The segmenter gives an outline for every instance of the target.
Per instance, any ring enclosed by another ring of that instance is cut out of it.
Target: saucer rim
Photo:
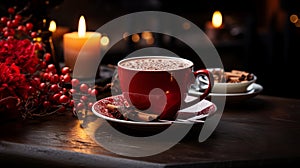
[[[119,123],[126,124],[134,125],[139,126],[150,126],[148,125],[155,126],[167,126],[173,124],[197,124],[202,123],[202,125],[205,121],[206,120],[201,120],[204,122],[195,122],[186,120],[186,121],[167,120],[159,121],[153,121],[149,122],[143,121],[135,121],[123,120],[115,118],[112,118],[107,116],[100,113],[95,110],[95,106],[101,101],[103,101],[106,99],[119,96],[122,96],[122,94],[118,94],[120,95],[116,95],[103,98],[97,101],[93,104],[92,108],[91,108],[93,113],[98,117],[106,120],[106,121]],[[213,114],[215,113],[217,109],[215,104],[212,105],[215,106],[214,111],[208,112]],[[209,117],[209,116],[210,115],[206,116]]]

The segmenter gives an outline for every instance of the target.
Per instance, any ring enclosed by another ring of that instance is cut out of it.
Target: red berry
[[[84,102],[89,98],[86,96],[81,96],[81,100]]]
[[[50,87],[50,91],[56,92],[57,90],[58,92],[59,86],[56,84],[52,84]]]
[[[72,108],[73,107],[75,103],[74,99],[73,101],[72,99],[69,104]]]
[[[92,89],[92,91],[90,93],[91,96],[95,96],[99,93],[98,92],[96,89]]]
[[[68,96],[64,95],[61,95],[59,99],[59,102],[62,103],[66,103],[70,100]]]
[[[32,30],[33,26],[33,24],[32,23],[28,23],[25,25],[27,30]]]
[[[17,29],[19,31],[26,32],[26,27],[22,25],[19,25]]]
[[[77,104],[76,108],[77,110],[81,110],[84,109],[84,103],[81,102]]]
[[[91,109],[93,105],[93,103],[91,102],[88,103],[88,108]]]
[[[64,82],[70,82],[71,81],[71,77],[70,74],[66,74],[66,76],[65,74],[63,78]]]
[[[89,88],[88,90],[88,94],[91,94],[92,88]]]
[[[4,37],[8,37],[10,35],[9,31],[5,31],[4,33]]]
[[[13,22],[9,20],[6,22],[7,27],[11,28],[12,27],[14,26]]]
[[[33,44],[35,45],[34,46],[35,50],[43,50],[43,45],[41,43],[37,42]]]
[[[72,79],[71,82],[72,86],[74,87],[78,86],[80,82],[79,81],[78,79]]]
[[[8,19],[7,17],[1,17],[1,23],[6,23]]]
[[[47,62],[51,60],[51,54],[49,53],[45,53],[44,56],[45,61],[47,61]]]
[[[14,39],[14,36],[9,36],[8,35],[7,40],[11,40]]]
[[[47,68],[48,68],[49,72],[57,73],[56,72],[56,68],[54,64],[49,64]]]
[[[7,27],[3,27],[2,32],[9,31],[9,28]]]
[[[58,74],[53,74],[55,75],[51,76],[51,83],[58,83],[59,79],[59,78]]]
[[[61,71],[62,74],[66,74],[70,72],[70,68],[68,67],[63,67]]]
[[[37,32],[31,32],[31,37],[33,38],[37,37]]]
[[[51,103],[49,101],[45,101],[44,100],[43,105],[45,108],[50,107]]]
[[[43,91],[43,89],[44,91],[46,87],[46,83],[40,83],[39,88],[39,89]]]
[[[13,22],[12,23],[14,27],[18,26],[19,22],[20,21],[15,19],[11,21]]]
[[[41,67],[42,68],[46,68],[47,64],[47,63],[43,61],[43,63],[42,61],[40,65]]]
[[[83,93],[88,93],[88,88],[89,88],[87,84],[81,84],[80,87],[80,91],[85,92]]]
[[[15,13],[15,9],[13,7],[9,7],[11,8],[8,8],[8,13],[10,14],[14,14]]]
[[[70,89],[70,93],[73,94],[77,93],[76,92],[76,90],[74,89]]]
[[[53,95],[52,98],[53,101],[58,102],[61,96],[61,94],[57,93]]]
[[[15,15],[15,20],[16,20],[20,21],[22,18],[22,16],[18,14]]]
[[[35,76],[34,80],[37,86],[38,85],[42,82],[40,82],[40,78],[36,77]]]
[[[43,75],[43,79],[48,80],[50,79],[50,77],[49,73],[44,73]]]

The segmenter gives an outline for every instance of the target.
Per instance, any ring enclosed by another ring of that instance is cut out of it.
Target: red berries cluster
[[[25,111],[31,111],[35,113],[24,113],[22,117],[32,117],[41,116],[68,111],[72,111],[75,116],[78,110],[90,110],[94,102],[91,100],[97,96],[98,92],[97,88],[91,87],[87,83],[82,83],[77,79],[72,79],[71,74],[70,76],[71,71],[68,66],[61,69],[61,75],[57,74],[55,66],[52,64],[48,64],[44,70],[39,73],[39,77],[33,77],[30,85],[28,89],[29,97],[27,103],[25,107]],[[44,55],[47,57],[48,53]],[[23,116],[28,115],[30,116]]]
[[[71,92],[73,96],[73,100],[76,104],[73,109],[75,111],[82,110],[87,109],[85,110],[89,110],[91,109],[94,102],[93,99],[94,97],[95,99],[99,92],[96,88],[92,87],[85,83],[80,83],[78,79],[71,79],[72,89],[70,89],[70,93]]]
[[[8,8],[9,17],[4,16],[0,18],[0,49],[0,67],[4,67],[6,75],[0,75],[0,101],[9,97],[15,97],[13,98],[20,100],[19,103],[13,102],[17,107],[9,106],[4,107],[0,106],[0,110],[7,111],[11,108],[17,109],[21,113],[23,118],[31,118],[47,116],[56,113],[60,113],[70,111],[76,115],[78,110],[90,109],[92,106],[99,91],[94,84],[87,85],[87,83],[81,82],[77,79],[73,79],[71,75],[72,71],[69,67],[63,67],[57,73],[57,68],[54,64],[50,63],[52,55],[45,50],[43,42],[34,42],[33,38],[39,35],[33,31],[33,23],[25,23],[25,19],[20,14],[16,13],[15,8]],[[14,80],[10,80],[12,75],[14,75]]]
[[[26,38],[33,38],[37,37],[38,33],[34,31],[33,30],[33,24],[31,23],[24,23],[26,20],[22,18],[23,17],[19,14],[16,14],[15,8],[11,7],[9,9],[8,7],[8,12],[9,16],[4,16],[0,18],[0,34],[8,39],[11,39],[17,37],[29,36]]]

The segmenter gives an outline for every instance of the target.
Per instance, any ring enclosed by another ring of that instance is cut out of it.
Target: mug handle
[[[198,70],[194,72],[193,72],[196,79],[199,75],[204,75],[208,77],[209,82],[208,87],[209,88],[205,89],[204,93],[198,97],[199,98],[188,102],[184,102],[181,109],[192,106],[192,105],[196,104],[200,101],[204,99],[208,96],[211,91],[214,84],[214,81],[213,74],[209,71],[205,69],[202,69]]]
[[[214,84],[214,81],[213,74],[209,71],[205,69],[201,69],[196,71],[195,70],[194,75],[196,79],[199,75],[203,75],[207,76],[209,81],[208,88],[206,89],[205,90],[201,96],[200,94],[200,100],[202,100],[206,98],[209,94],[211,91]]]

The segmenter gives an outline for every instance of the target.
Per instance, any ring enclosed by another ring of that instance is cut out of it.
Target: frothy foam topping
[[[192,64],[187,61],[179,59],[173,58],[141,58],[139,59],[131,59],[120,63],[121,66],[126,67],[130,69],[141,70],[157,71],[166,70],[173,70],[187,68],[191,66],[191,65]]]

